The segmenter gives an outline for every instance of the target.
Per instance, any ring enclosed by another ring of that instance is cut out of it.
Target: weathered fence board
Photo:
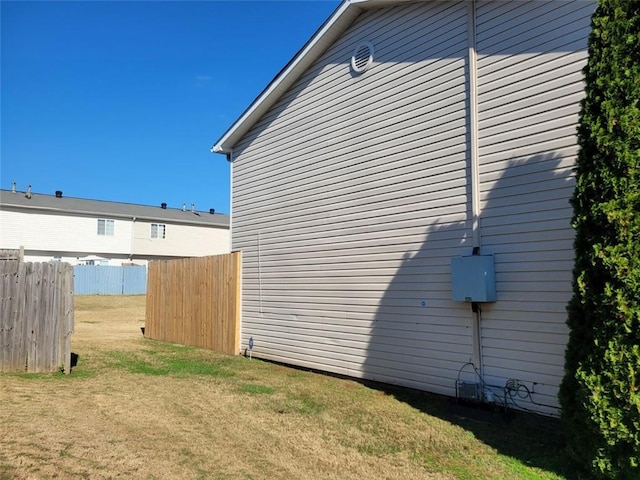
[[[73,267],[75,279],[74,282],[74,294],[79,295],[141,295],[146,293],[147,281],[147,271],[145,266],[109,266],[87,265],[78,265]]]
[[[65,373],[69,373],[71,366],[71,349],[70,340],[74,329],[73,294],[73,268],[67,263],[23,263],[15,261],[1,261],[0,266],[0,297],[2,304],[0,310],[0,371],[53,372],[63,366]]]
[[[0,249],[0,260],[4,261],[7,260],[11,260],[22,261],[24,256],[24,250],[22,247],[19,249]]]
[[[145,337],[154,339],[209,349],[229,354],[237,354],[239,350],[240,310],[239,306],[241,253],[236,252],[229,254],[205,257],[149,262],[146,307]]]

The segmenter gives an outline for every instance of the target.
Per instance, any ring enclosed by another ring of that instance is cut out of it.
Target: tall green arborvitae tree
[[[573,198],[575,238],[574,295],[568,307],[570,335],[565,357],[565,375],[559,393],[569,452],[586,477],[610,479],[640,479],[640,138],[640,0],[600,0],[592,21],[592,31],[589,41],[589,60],[584,70],[586,95],[583,101],[578,132],[580,150],[576,168],[576,186]]]

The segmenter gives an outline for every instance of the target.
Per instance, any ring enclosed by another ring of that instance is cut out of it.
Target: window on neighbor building
[[[114,236],[114,220],[104,219],[97,219],[97,235],[105,235]]]
[[[152,223],[151,226],[151,238],[154,239],[164,239],[165,237],[166,225],[164,224],[160,224]]]

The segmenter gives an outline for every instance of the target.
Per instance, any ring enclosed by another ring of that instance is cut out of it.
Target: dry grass
[[[545,452],[539,419],[534,419],[534,434],[516,421],[496,426],[471,420],[468,426],[445,415],[443,399],[400,390],[385,391],[348,380],[304,372],[255,360],[234,357],[142,339],[140,327],[144,325],[144,297],[76,297],[76,327],[72,349],[81,356],[71,375],[0,375],[0,423],[3,443],[0,452],[0,479],[313,479],[564,479],[552,471],[528,465],[558,464],[558,452]],[[510,448],[520,459],[503,453]],[[522,452],[513,446],[520,441]]]

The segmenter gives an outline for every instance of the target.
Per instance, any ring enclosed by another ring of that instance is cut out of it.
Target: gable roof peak
[[[211,152],[232,155],[233,147],[304,72],[354,21],[365,10],[402,3],[408,3],[415,0],[344,0],[317,31],[229,128],[211,148]]]

